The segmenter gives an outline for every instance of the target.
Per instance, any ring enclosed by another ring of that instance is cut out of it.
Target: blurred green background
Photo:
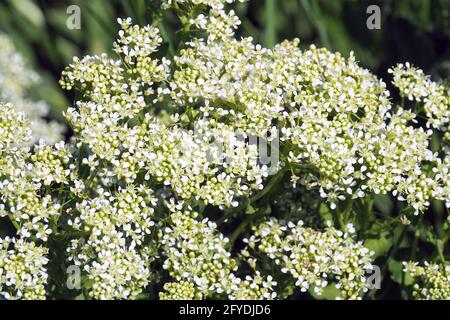
[[[239,36],[252,36],[257,42],[269,47],[284,39],[300,38],[304,47],[313,43],[347,55],[353,50],[358,60],[364,65],[389,82],[386,71],[388,67],[398,62],[408,61],[422,68],[436,79],[450,77],[450,0],[400,0],[368,1],[346,0],[251,0],[244,4],[238,3],[233,6],[243,22],[238,32]],[[45,82],[33,93],[36,97],[46,100],[52,108],[51,117],[64,121],[60,113],[73,101],[69,93],[64,93],[57,84],[61,72],[70,62],[73,56],[110,52],[118,28],[116,17],[132,17],[136,23],[142,24],[151,23],[158,13],[159,0],[0,0],[0,30],[12,37],[17,47],[43,77]],[[366,21],[369,16],[366,12],[368,5],[377,4],[381,10],[381,30],[369,30],[366,26]],[[81,8],[81,30],[71,30],[66,27],[68,17],[67,8],[74,4]],[[166,39],[174,42],[176,38],[175,18],[167,14],[164,25]]]

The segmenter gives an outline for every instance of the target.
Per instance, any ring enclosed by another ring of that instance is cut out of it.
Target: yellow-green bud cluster
[[[26,242],[24,239],[6,238],[0,240],[0,297],[10,300],[20,299],[31,300],[42,300],[46,298],[46,292],[45,288],[48,276],[47,271],[45,267],[48,261],[47,257],[48,249],[31,242]]]
[[[201,299],[201,295],[196,289],[193,283],[185,281],[178,282],[172,282],[164,284],[163,291],[159,293],[160,300],[197,300]]]
[[[415,299],[424,300],[450,300],[450,266],[444,266],[432,263],[425,262],[423,266],[419,266],[418,262],[404,262],[404,270],[414,281],[412,287],[412,294]]]
[[[178,281],[186,281],[193,282],[201,293],[206,297],[211,294],[224,292],[222,281],[229,278],[230,274],[237,269],[236,262],[225,249],[229,240],[220,234],[215,234],[216,225],[212,222],[207,220],[199,221],[196,220],[197,214],[194,212],[175,212],[170,216],[171,224],[159,233],[160,242],[163,247],[163,253],[167,258],[164,264],[164,268],[168,270],[171,276]]]

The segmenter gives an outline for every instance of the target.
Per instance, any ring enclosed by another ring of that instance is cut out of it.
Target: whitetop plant
[[[223,298],[236,299],[272,299],[283,296],[279,271],[287,277],[292,290],[320,295],[331,284],[338,290],[337,299],[361,299],[368,290],[365,275],[374,259],[371,250],[361,243],[368,230],[354,230],[371,214],[373,194],[390,194],[410,209],[403,220],[425,213],[434,199],[450,205],[448,148],[432,152],[429,143],[434,130],[448,126],[448,90],[409,66],[394,68],[394,82],[402,95],[424,102],[429,128],[418,126],[415,112],[405,105],[395,106],[384,82],[358,64],[353,54],[348,57],[312,46],[305,50],[300,49],[298,39],[282,42],[270,50],[254,43],[252,38],[236,39],[234,33],[240,22],[234,12],[226,10],[227,1],[186,0],[182,1],[164,1],[164,8],[177,12],[187,37],[174,56],[160,57],[163,38],[156,26],[133,26],[131,19],[118,19],[121,28],[113,47],[115,55],[77,57],[63,73],[60,83],[64,89],[79,91],[80,99],[64,113],[75,134],[69,143],[33,144],[32,121],[10,104],[0,104],[0,217],[8,217],[16,231],[15,240],[4,238],[0,274],[0,288],[6,298],[42,298],[55,294],[43,267],[65,260],[66,265],[80,266],[82,289],[78,297],[98,299],[132,299],[154,297],[165,299]],[[280,140],[280,162],[274,173],[259,161],[259,149],[247,140],[250,135]],[[58,252],[60,261],[54,263],[45,252],[56,243],[66,247]],[[244,239],[250,247],[239,256],[233,254],[237,242]],[[336,225],[323,228],[323,214],[335,215]],[[290,181],[287,193],[273,197],[286,177]],[[235,219],[243,222],[227,237],[228,222]],[[367,203],[367,217],[355,206]],[[40,258],[30,264],[28,255]],[[262,216],[276,212],[280,218]],[[359,221],[354,228],[351,217]],[[253,224],[253,236],[247,227]]]

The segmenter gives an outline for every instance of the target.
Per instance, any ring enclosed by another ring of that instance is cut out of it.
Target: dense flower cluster
[[[4,105],[0,103],[0,135],[1,139],[0,148],[0,178],[0,217],[8,216],[16,226],[18,235],[27,238],[33,235],[45,241],[52,231],[49,227],[50,220],[59,215],[60,205],[53,201],[51,192],[42,189],[47,186],[66,183],[71,173],[68,165],[70,157],[64,143],[60,142],[53,147],[40,144],[36,146],[33,155],[27,145],[31,138],[31,131],[27,128],[24,114],[16,112],[11,104]]]
[[[163,246],[163,250],[164,254],[167,258],[164,264],[164,268],[170,270],[170,275],[179,281],[184,280],[191,281],[195,283],[198,289],[203,295],[207,296],[209,292],[216,292],[221,293],[227,290],[222,282],[223,279],[227,280],[230,276],[237,268],[235,260],[230,257],[230,253],[226,249],[228,239],[220,235],[215,234],[215,224],[207,220],[197,221],[197,214],[188,212],[176,212],[171,215],[172,228],[168,227],[160,234],[160,241]]]
[[[45,266],[48,262],[47,255],[48,249],[37,245],[32,242],[27,242],[21,239],[17,240],[6,237],[5,239],[0,239],[0,297],[7,299],[27,299],[36,300],[45,299],[46,295],[45,285],[48,277]]]
[[[193,283],[185,281],[181,281],[179,282],[169,282],[164,285],[164,291],[159,293],[159,298],[162,300],[188,300],[201,299],[200,293],[197,293],[197,297],[196,294],[195,288]]]
[[[366,270],[371,270],[371,257],[372,253],[359,242],[354,241],[351,233],[355,231],[352,225],[347,225],[347,231],[341,231],[331,227],[323,232],[309,228],[305,228],[301,220],[296,224],[290,222],[286,224],[275,219],[271,219],[254,227],[254,234],[246,241],[250,248],[264,253],[278,265],[283,273],[289,273],[295,278],[297,286],[304,292],[311,288],[320,295],[325,287],[335,279],[337,288],[341,289],[342,299],[357,299],[367,291]]]
[[[92,289],[88,293],[95,299],[111,299],[116,298],[125,299],[136,298],[148,284],[151,279],[149,264],[153,258],[151,247],[143,245],[146,236],[151,233],[151,228],[154,224],[152,216],[157,199],[153,197],[151,190],[143,186],[137,187],[131,186],[126,189],[119,189],[115,195],[100,189],[98,197],[83,201],[76,205],[76,212],[72,213],[68,223],[76,230],[90,233],[87,241],[77,239],[73,240],[71,245],[68,249],[70,256],[69,260],[73,261],[75,265],[81,266],[87,274],[87,278],[93,281]]]
[[[410,275],[414,279],[413,290],[413,295],[415,299],[436,300],[450,300],[450,266],[441,266],[436,264],[425,262],[424,266],[419,266],[417,262],[404,262],[404,271]]]
[[[427,117],[427,125],[445,132],[445,136],[448,141],[450,138],[449,134],[450,122],[450,89],[441,84],[434,82],[420,69],[413,67],[409,63],[405,63],[405,65],[399,64],[388,71],[394,75],[393,84],[399,88],[402,97],[407,97],[410,101],[423,102],[424,111]]]
[[[347,60],[339,54],[311,46],[310,50],[302,51],[299,47],[299,40],[286,41],[271,50],[253,44],[251,37],[236,41],[232,36],[225,39],[209,38],[205,41],[201,38],[195,39],[175,58],[176,68],[169,85],[172,98],[179,106],[200,103],[200,111],[209,116],[233,127],[236,132],[277,137],[280,128],[282,142],[291,147],[288,160],[293,165],[296,176],[301,176],[301,183],[309,188],[319,188],[321,196],[328,199],[333,209],[337,202],[350,198],[361,198],[371,193],[391,193],[412,205],[417,213],[426,209],[432,196],[448,202],[448,194],[440,192],[447,179],[433,180],[422,171],[424,163],[440,161],[428,148],[430,132],[410,125],[415,121],[415,114],[405,110],[393,108],[385,83],[357,64],[353,55]]]
[[[33,101],[27,98],[28,91],[30,87],[40,81],[39,75],[30,69],[23,57],[16,49],[10,38],[4,34],[0,33],[0,102],[9,103],[13,103],[17,111],[25,113],[30,122],[29,125],[33,133],[30,143],[37,142],[40,138],[49,143],[58,142],[61,138],[63,127],[54,121],[48,123],[44,118],[48,115],[49,108],[44,101]]]
[[[186,200],[193,199],[201,199],[213,205],[236,205],[236,197],[248,194],[251,189],[262,189],[262,179],[268,175],[267,168],[257,163],[257,149],[241,138],[228,127],[212,119],[199,119],[194,129],[183,128],[178,114],[172,115],[168,124],[151,115],[146,98],[158,99],[165,91],[160,87],[156,93],[152,88],[153,82],[161,82],[167,77],[169,62],[165,60],[160,61],[149,57],[161,41],[155,28],[147,27],[142,29],[130,27],[129,22],[120,20],[123,29],[120,38],[115,46],[118,53],[123,55],[126,66],[122,66],[122,60],[114,61],[105,56],[99,57],[87,57],[82,60],[76,59],[70,69],[63,73],[62,86],[69,89],[79,85],[90,100],[78,102],[77,108],[68,108],[67,118],[80,135],[81,139],[92,151],[91,170],[97,170],[102,177],[113,176],[132,184],[141,172],[146,175],[146,179],[152,178],[167,185],[171,185],[174,193]],[[107,160],[105,167],[99,168],[105,161],[97,164],[97,160]],[[129,51],[125,49],[131,42],[134,49]]]
[[[423,164],[434,160],[434,156],[428,148],[429,132],[410,126],[415,117],[411,112],[400,109],[393,111],[384,83],[356,64],[352,55],[347,61],[341,55],[313,47],[304,53],[295,48],[294,44],[284,44],[286,59],[284,65],[292,68],[284,88],[292,88],[293,101],[290,106],[294,109],[285,115],[288,126],[282,129],[282,140],[293,144],[294,148],[289,152],[289,161],[300,166],[312,165],[314,169],[305,171],[300,169],[300,182],[310,187],[318,187],[322,197],[326,197],[334,209],[337,201],[364,197],[368,194],[391,193],[401,200],[406,200],[419,212],[429,205],[429,197],[449,198],[447,194],[437,194],[439,182],[427,177],[422,170]]]
[[[45,286],[47,279],[45,266],[47,262],[47,248],[34,243],[34,239],[46,242],[52,231],[51,224],[58,219],[61,207],[57,202],[53,201],[52,192],[46,189],[53,184],[65,184],[71,175],[68,163],[70,157],[63,141],[52,147],[44,145],[42,142],[34,147],[33,154],[28,146],[32,138],[31,131],[27,126],[28,122],[24,114],[18,111],[10,104],[0,104],[0,217],[8,217],[16,229],[18,238],[10,238],[0,239],[2,249],[0,263],[0,289],[2,295],[7,298],[42,299],[46,296]]]
[[[243,280],[236,276],[237,264],[226,249],[228,245],[228,239],[216,231],[216,224],[206,219],[200,221],[196,220],[198,215],[194,212],[184,212],[178,211],[171,214],[170,219],[170,225],[159,233],[160,242],[163,247],[163,255],[167,257],[163,267],[168,270],[171,276],[181,283],[175,287],[178,291],[182,283],[187,281],[195,284],[195,296],[208,297],[218,297],[222,294],[226,294],[231,299],[267,299],[274,298],[277,294],[272,290],[276,284],[270,276],[265,279],[257,272],[254,278],[248,276]],[[174,285],[170,287],[174,291]]]

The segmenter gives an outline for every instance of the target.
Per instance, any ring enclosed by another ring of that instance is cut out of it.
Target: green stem
[[[350,218],[350,214],[352,211],[354,200],[352,199],[348,199],[346,205],[346,206],[342,214],[343,221],[343,224],[347,224]]]
[[[441,263],[445,264],[446,262],[444,255],[443,256],[444,245],[443,241],[441,239],[437,239],[436,242],[436,247],[438,254],[439,260],[440,258]]]
[[[230,244],[233,245],[237,239],[245,230],[250,223],[254,218],[257,215],[253,214],[252,215],[248,215],[237,228],[232,234],[229,239],[230,239]]]
[[[175,56],[175,50],[174,46],[162,20],[158,20],[157,26],[159,29],[163,38],[168,44],[169,47],[168,48],[169,57],[172,58]]]
[[[269,49],[270,48],[274,47],[276,43],[276,20],[275,13],[276,15],[275,4],[276,0],[266,0],[265,3],[265,19],[266,24],[265,39],[266,45]]]
[[[340,230],[342,230],[343,226],[342,216],[341,215],[337,208],[334,210],[330,210],[333,218],[334,225]]]
[[[322,45],[330,49],[330,44],[326,28],[320,23],[323,19],[320,8],[317,1],[315,0],[311,2],[307,0],[299,0],[301,5],[305,11],[306,15],[310,21],[316,28],[319,34]],[[312,7],[311,5],[312,2]]]
[[[384,264],[381,271],[381,275],[383,278],[386,274],[387,269],[389,264],[389,260],[393,257],[394,257],[396,253],[402,242],[408,228],[408,226],[404,226],[400,235],[397,241],[393,247],[391,247],[388,253],[385,265]],[[389,282],[388,286],[385,290],[384,295],[388,293],[390,288],[392,284],[393,283]]]
[[[8,213],[8,216],[11,222],[16,229],[17,230],[21,229],[20,228],[20,225],[19,224],[14,218],[11,213]]]

